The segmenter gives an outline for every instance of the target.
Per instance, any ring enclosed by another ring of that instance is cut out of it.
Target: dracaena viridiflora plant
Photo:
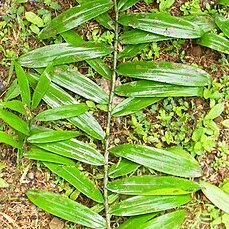
[[[18,137],[0,132],[1,141],[18,149],[19,155],[31,159],[42,161],[44,165],[54,173],[68,182],[89,199],[94,201],[94,206],[90,208],[65,196],[42,190],[29,190],[26,195],[36,205],[48,212],[61,218],[92,228],[111,228],[111,216],[125,216],[130,217],[118,228],[169,228],[179,228],[185,218],[185,212],[181,210],[175,210],[168,213],[160,214],[167,210],[176,208],[187,203],[191,200],[191,194],[202,188],[204,193],[214,204],[225,212],[229,213],[229,200],[228,195],[220,189],[208,183],[203,182],[195,183],[192,178],[201,177],[202,173],[200,165],[188,152],[178,147],[166,149],[160,149],[149,146],[136,144],[122,144],[115,146],[111,144],[112,124],[116,117],[127,115],[157,102],[163,98],[171,96],[175,97],[202,96],[203,88],[211,84],[211,76],[203,70],[194,66],[177,63],[145,61],[130,61],[124,62],[122,58],[133,57],[150,42],[157,42],[176,38],[191,39],[198,39],[199,44],[204,45],[225,53],[229,53],[229,47],[227,38],[210,32],[215,26],[213,19],[208,16],[197,16],[175,17],[162,13],[144,13],[126,14],[125,10],[134,5],[137,1],[125,0],[115,1],[103,0],[85,1],[78,1],[80,5],[67,10],[52,20],[50,24],[41,31],[38,39],[47,39],[59,34],[63,37],[65,43],[48,45],[34,50],[21,56],[15,65],[17,79],[7,93],[5,99],[1,104],[0,117],[18,133]],[[73,29],[91,19],[95,19],[105,28],[113,31],[115,35],[114,42],[112,47],[83,40]],[[69,64],[85,60],[97,73],[111,82],[111,86],[109,95],[100,87]],[[88,111],[88,107],[84,103],[80,103],[64,89],[99,104],[107,105],[106,127],[103,129],[95,118]],[[103,167],[104,175],[103,186],[98,186],[85,175],[78,167],[76,161],[95,167]],[[81,131],[62,131],[49,129],[35,124],[53,121],[66,119]],[[158,171],[160,175],[128,176],[141,166]],[[101,141],[103,148],[99,151],[83,141],[82,134]],[[131,82],[115,87],[117,75],[133,78]],[[37,114],[35,112],[42,99],[51,108]],[[220,16],[216,19],[219,27],[228,35],[228,27],[224,26],[225,21]],[[107,67],[102,57],[107,55],[112,56],[113,62],[112,68]],[[112,101],[115,94],[127,98],[115,106]],[[110,166],[109,160],[111,156],[120,158],[119,162]],[[22,67],[36,70],[38,74],[26,72]],[[120,33],[122,26],[129,26],[128,30]],[[123,44],[124,49],[118,53],[119,43]],[[215,38],[225,40],[223,47]],[[107,11],[113,11],[114,19],[109,15]],[[20,94],[21,101],[13,99]]]

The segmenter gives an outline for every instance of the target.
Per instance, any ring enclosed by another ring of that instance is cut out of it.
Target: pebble
[[[49,226],[49,228],[52,229],[63,229],[64,227],[64,222],[59,219],[56,217],[55,217],[50,221]]]

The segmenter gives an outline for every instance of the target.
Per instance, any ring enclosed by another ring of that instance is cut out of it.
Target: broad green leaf
[[[185,215],[186,215],[184,210],[177,210],[179,211],[170,212],[152,219],[140,225],[139,225],[138,229],[156,229],[160,228],[167,229],[180,229],[182,224],[183,223],[185,219]]]
[[[216,206],[225,212],[229,214],[229,194],[228,194],[219,188],[213,185],[206,182],[201,181],[200,184],[202,186],[202,190],[206,197]]]
[[[79,135],[79,133],[75,131],[69,131],[55,130],[52,130],[48,131],[44,131],[46,132],[41,131],[40,133],[29,135],[31,136],[27,139],[28,141],[29,142],[34,144],[37,143],[46,143],[57,142],[70,139]]]
[[[129,177],[113,181],[108,184],[108,189],[113,192],[121,194],[130,195],[182,195],[194,192],[200,189],[200,187],[198,184],[186,179],[173,177],[171,176],[132,176],[134,177]]]
[[[95,119],[89,112],[86,112],[86,113],[76,117],[68,119],[70,122],[89,135],[97,139],[104,139],[105,135],[105,134],[98,122]],[[77,104],[79,103],[75,100],[75,99],[62,89],[56,85],[52,83],[51,84],[49,88],[44,97],[44,101],[51,107],[55,108],[56,107],[60,107],[64,105]],[[29,80],[32,85],[36,84],[36,82],[38,79],[36,75],[34,74],[30,74]]]
[[[205,33],[198,41],[197,39],[197,44],[207,47],[220,52],[224,53],[229,54],[229,39],[226,38],[216,34],[212,33]]]
[[[215,22],[222,32],[229,38],[229,19],[224,17],[225,16],[219,15],[221,14],[217,14],[215,17]]]
[[[187,203],[192,199],[189,195],[178,195],[176,196],[137,196],[129,198],[118,203],[113,206],[112,206],[110,211],[112,215],[123,216],[129,216],[140,215],[150,213],[167,210],[180,206]]]
[[[1,119],[14,129],[26,135],[29,135],[29,128],[26,122],[20,118],[16,115],[8,111],[2,110],[0,108],[0,119]]]
[[[96,44],[92,42],[88,42],[82,45],[74,45],[66,43],[48,45],[34,50],[27,53],[18,58],[18,62],[23,66],[30,68],[38,68],[47,67],[51,62],[54,65],[60,65],[68,63],[72,63],[89,59],[92,59],[110,54],[113,50],[109,47],[102,44]]]
[[[114,108],[112,111],[112,115],[115,116],[124,116],[129,114],[134,113],[137,111],[141,110],[151,105],[160,101],[162,99],[160,98],[139,98],[131,97],[124,100],[115,107]]]
[[[171,150],[167,150],[159,149],[152,147],[141,145],[124,144],[122,145],[116,146],[110,149],[110,152],[116,156],[123,157],[134,162],[155,170],[165,173],[177,176],[184,177],[200,177],[202,173],[201,168],[197,161],[187,152],[182,149],[176,149],[175,151]]]
[[[24,115],[26,114],[26,112],[24,106],[22,102],[18,100],[14,100],[10,101],[2,102],[0,104],[0,107],[7,108],[18,112]]]
[[[30,190],[26,192],[26,194],[30,201],[42,209],[54,215],[66,220],[92,228],[106,228],[106,222],[103,217],[93,211],[87,207],[74,201],[63,195],[58,194],[45,191],[34,190]]]
[[[125,26],[130,26],[134,28],[153,33],[166,36],[169,37],[189,39],[193,38],[197,38],[201,37],[204,33],[204,31],[197,25],[183,18],[179,17],[175,17],[165,13],[137,13],[133,14],[130,14],[122,15],[119,20],[119,23]]]
[[[155,82],[146,80],[143,80],[139,81],[135,81],[118,86],[115,91],[118,95],[122,96],[133,97],[161,97],[179,97],[198,96],[202,96],[203,94],[203,88],[201,87],[191,87],[175,85],[167,84],[168,83]]]
[[[4,101],[9,101],[15,98],[20,95],[20,88],[17,82],[17,79],[15,79],[8,90],[7,91],[4,97]]]
[[[33,146],[30,150],[25,152],[23,156],[26,158],[30,159],[37,160],[45,162],[50,162],[59,164],[70,165],[75,165],[75,162],[65,157],[63,157],[57,154],[49,152],[39,148]]]
[[[36,120],[43,121],[52,121],[61,119],[65,119],[77,116],[82,114],[88,111],[88,107],[84,104],[73,104],[71,105],[63,105],[63,106],[47,110],[44,111],[38,114],[35,118]]]
[[[211,109],[205,117],[204,119],[207,120],[212,120],[216,118],[221,115],[221,114],[224,110],[224,104],[222,103],[218,103],[220,104],[217,104],[211,108]]]
[[[42,19],[33,12],[29,11],[31,12],[26,12],[25,15],[26,20],[32,23],[33,24],[38,26],[39,27],[43,27],[44,25],[44,23]]]
[[[84,162],[85,163],[99,166],[100,165],[104,165],[104,158],[102,154],[98,151],[87,144],[82,142],[75,139],[71,139],[71,140],[64,141],[52,143],[42,144],[35,144],[39,147],[43,149],[54,153],[62,156],[67,157]]]
[[[97,202],[102,203],[103,203],[103,196],[99,190],[94,183],[75,166],[69,165],[63,165],[52,163],[45,162],[44,164],[54,173],[68,182],[72,185],[79,191],[91,199]]]
[[[124,11],[136,4],[139,0],[120,0],[118,3],[118,10],[120,11]]]
[[[25,72],[21,66],[16,62],[15,63],[15,67],[16,75],[18,80],[18,84],[20,89],[21,98],[23,103],[30,107],[30,103],[31,99],[29,83]]]
[[[41,32],[38,36],[40,40],[41,39],[44,39],[49,38],[61,33],[72,29],[102,14],[109,10],[113,6],[112,1],[108,0],[94,0],[92,1],[87,1],[83,4],[79,6],[73,7],[65,11],[61,14],[53,19]]]
[[[126,45],[123,50],[119,53],[118,58],[121,59],[126,58],[130,58],[135,56],[139,53],[145,48],[146,48],[148,44],[138,44],[136,45]]]
[[[123,176],[136,171],[140,165],[125,159],[121,159],[121,161],[120,161],[116,164],[115,164],[110,168],[108,173],[109,177],[113,178],[117,178],[118,177]]]
[[[105,28],[110,30],[114,30],[114,21],[110,16],[108,13],[104,13],[95,18],[95,20]]]
[[[41,75],[34,91],[32,99],[32,108],[36,108],[39,104],[42,99],[47,91],[49,87],[51,82],[51,78],[53,77],[53,66],[51,63],[44,71]]]
[[[0,143],[3,143],[11,146],[15,148],[21,149],[22,148],[22,144],[20,143],[16,140],[15,141],[15,136],[10,135],[2,131],[0,131]]]
[[[130,62],[126,62],[118,66],[117,70],[118,74],[135,78],[155,81],[184,86],[205,86],[210,84],[211,78],[209,74],[203,70],[194,66],[177,63],[167,62],[159,62],[135,61]]]
[[[225,5],[225,6],[229,6],[229,1],[227,0],[218,0],[218,4]]]

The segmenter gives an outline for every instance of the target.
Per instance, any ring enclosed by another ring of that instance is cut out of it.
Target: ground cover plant
[[[22,169],[23,160],[37,161],[36,169],[47,168],[51,173],[56,175],[56,182],[65,195],[49,190],[47,186],[41,189],[29,188],[26,192],[26,196],[33,204],[57,217],[87,228],[135,228],[188,228],[194,228],[199,225],[198,218],[190,219],[188,212],[195,211],[196,207],[204,198],[213,204],[209,204],[210,227],[228,227],[229,202],[228,193],[228,154],[226,128],[228,128],[228,56],[229,52],[227,2],[220,1],[214,10],[208,3],[204,12],[197,1],[183,4],[180,9],[185,15],[175,16],[169,12],[175,1],[157,1],[158,10],[150,8],[154,3],[150,1],[125,1],[96,0],[92,1],[77,1],[76,5],[53,17],[48,11],[39,12],[42,17],[31,11],[26,11],[27,29],[44,44],[20,55],[12,54],[10,58],[11,63],[7,82],[13,82],[4,95],[1,105],[0,115],[3,125],[0,135],[0,141],[16,149],[18,170]],[[213,50],[221,57],[220,72],[217,65],[207,66],[211,71],[185,61],[186,54],[182,48],[188,41]],[[211,167],[217,170],[224,167],[223,180],[215,185],[207,179],[203,164],[204,157],[214,151],[218,152]],[[82,33],[84,27],[91,19],[102,26]],[[164,50],[179,58],[159,58],[164,44]],[[54,10],[59,10],[61,6],[56,2],[43,2]],[[12,14],[19,18],[23,11],[16,7]],[[201,107],[202,100],[209,104],[206,113]],[[2,188],[10,188],[6,180],[0,179]],[[24,169],[21,180],[29,173],[30,165]],[[142,13],[134,7],[139,4],[144,8]],[[213,73],[219,71],[219,79],[213,79]],[[200,112],[196,117],[193,111],[197,109],[200,105]],[[1,25],[6,28],[6,17]],[[9,57],[5,54],[5,66]],[[12,80],[13,70],[17,78]],[[194,98],[201,103],[194,104]],[[190,130],[190,121],[194,126]],[[221,134],[225,128],[225,137]]]

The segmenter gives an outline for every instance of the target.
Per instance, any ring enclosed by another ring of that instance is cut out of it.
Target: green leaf
[[[229,39],[226,38],[216,34],[212,33],[205,33],[198,41],[197,39],[197,44],[207,47],[220,52],[224,53],[229,54]]]
[[[46,150],[57,154],[62,156],[71,158],[88,164],[100,166],[98,165],[104,165],[104,158],[100,153],[100,152],[93,148],[89,145],[75,139],[70,140],[52,143],[42,144],[35,144],[39,147]]]
[[[4,98],[4,101],[8,101],[15,98],[20,95],[20,88],[17,82],[17,79],[15,79],[7,91]]]
[[[132,177],[128,177],[126,178],[113,181],[108,184],[108,189],[113,192],[121,194],[130,195],[182,195],[194,192],[200,189],[199,185],[189,180],[181,178],[178,178],[170,176],[134,176]]]
[[[125,159],[121,159],[121,161],[116,164],[115,164],[110,168],[108,173],[109,177],[113,178],[117,178],[118,177],[123,176],[136,171],[140,165]]]
[[[93,211],[87,207],[74,201],[63,195],[58,194],[45,191],[32,190],[28,190],[26,194],[30,201],[42,209],[52,214],[68,221],[83,225],[87,227],[96,228],[106,228],[106,222],[103,217]]]
[[[16,74],[18,81],[18,83],[20,90],[22,101],[25,104],[29,107],[30,107],[30,103],[31,99],[29,83],[27,77],[27,76],[25,72],[21,66],[16,62],[15,63],[15,68]]]
[[[35,119],[39,121],[53,121],[61,119],[65,119],[77,116],[82,114],[88,111],[88,107],[84,104],[73,104],[71,105],[66,105],[59,107],[43,111],[36,116]]]
[[[118,66],[117,70],[118,74],[135,78],[155,81],[184,86],[202,86],[209,85],[211,81],[211,77],[208,73],[201,69],[193,66],[178,63],[166,62],[159,62],[134,61],[130,62],[126,62]]]
[[[125,26],[130,26],[144,31],[151,32],[156,34],[163,35],[169,37],[189,39],[193,38],[197,38],[201,37],[204,33],[204,31],[197,25],[183,18],[179,17],[175,17],[165,13],[136,13],[134,14],[130,14],[122,15],[119,20],[119,23]]]
[[[227,120],[223,120],[221,123],[222,125],[228,128],[229,128],[229,119],[225,119]]]
[[[124,144],[111,148],[110,151],[111,153],[117,156],[123,157],[134,162],[155,170],[165,173],[177,176],[186,177],[200,177],[202,172],[200,166],[196,160],[188,153],[182,149],[168,150],[159,149],[152,147],[141,145]]]
[[[0,188],[5,188],[9,187],[9,184],[4,180],[0,177]]]
[[[229,6],[229,1],[227,0],[218,0],[218,4],[225,5],[225,6]]]
[[[229,195],[225,192],[219,188],[213,185],[206,182],[201,181],[200,184],[202,186],[202,190],[206,197],[216,206],[225,212],[229,214]]]
[[[53,66],[51,63],[44,71],[41,75],[34,91],[32,99],[32,108],[36,108],[39,104],[42,99],[47,91],[49,87],[51,82],[51,78],[53,77]]]
[[[92,42],[88,42],[82,45],[74,45],[66,43],[48,45],[34,50],[27,53],[18,58],[18,62],[23,66],[30,68],[38,68],[47,67],[51,62],[54,65],[60,65],[68,63],[72,63],[89,59],[92,59],[110,54],[113,50],[109,47],[102,44],[96,44]]]
[[[216,118],[221,115],[221,114],[224,110],[224,104],[222,103],[220,103],[216,105],[211,108],[211,109],[205,117],[204,119],[207,120],[212,120]]]
[[[137,196],[129,198],[118,203],[113,206],[110,211],[112,215],[123,216],[131,216],[145,214],[150,213],[167,210],[180,206],[187,203],[192,199],[189,195],[179,195],[177,196]]]
[[[25,15],[26,20],[32,23],[33,24],[38,26],[39,27],[43,27],[44,25],[44,23],[42,19],[33,12],[26,12]]]
[[[68,182],[72,185],[78,190],[85,195],[96,202],[103,203],[103,196],[99,190],[93,182],[85,175],[75,166],[63,165],[52,163],[45,162],[44,164],[54,173]]]
[[[118,58],[121,59],[126,58],[130,58],[135,56],[139,53],[145,48],[146,48],[148,44],[139,44],[135,45],[129,45],[125,46],[123,50],[119,53]]]
[[[24,106],[22,102],[18,100],[13,100],[11,101],[1,102],[0,105],[0,107],[5,108],[7,108],[18,112],[24,115],[26,114],[26,112]]]
[[[49,131],[44,131],[46,132],[41,131],[40,133],[32,134],[28,139],[27,138],[28,142],[35,144],[36,143],[48,143],[61,141],[70,139],[79,135],[79,133],[75,131],[69,131],[55,130],[51,130]]]
[[[118,10],[120,11],[124,11],[136,4],[139,0],[120,0],[118,3]]]
[[[16,140],[15,141],[15,136],[10,135],[2,131],[0,131],[0,143],[4,143],[11,146],[15,148],[21,149],[22,148],[22,144],[20,143]]]
[[[215,22],[222,32],[229,38],[229,19],[224,17],[225,16],[219,15],[221,14],[217,14],[215,17]]]
[[[46,39],[54,36],[61,33],[72,29],[96,17],[109,10],[113,6],[112,1],[108,0],[94,0],[92,1],[88,1],[83,4],[79,6],[73,7],[65,11],[61,14],[53,19],[48,25],[48,26],[43,29],[39,35],[38,34],[39,39]]]
[[[108,13],[104,13],[95,18],[95,20],[105,28],[110,30],[114,30],[114,21],[110,16]]]
[[[203,88],[199,87],[192,87],[173,85],[165,83],[155,82],[146,80],[143,80],[139,81],[135,81],[118,86],[115,91],[118,95],[122,96],[133,97],[179,97],[198,96],[202,96],[203,94]]]
[[[1,119],[14,129],[26,135],[29,135],[29,128],[26,122],[20,118],[16,115],[8,111],[2,110],[0,108],[0,119]]]

